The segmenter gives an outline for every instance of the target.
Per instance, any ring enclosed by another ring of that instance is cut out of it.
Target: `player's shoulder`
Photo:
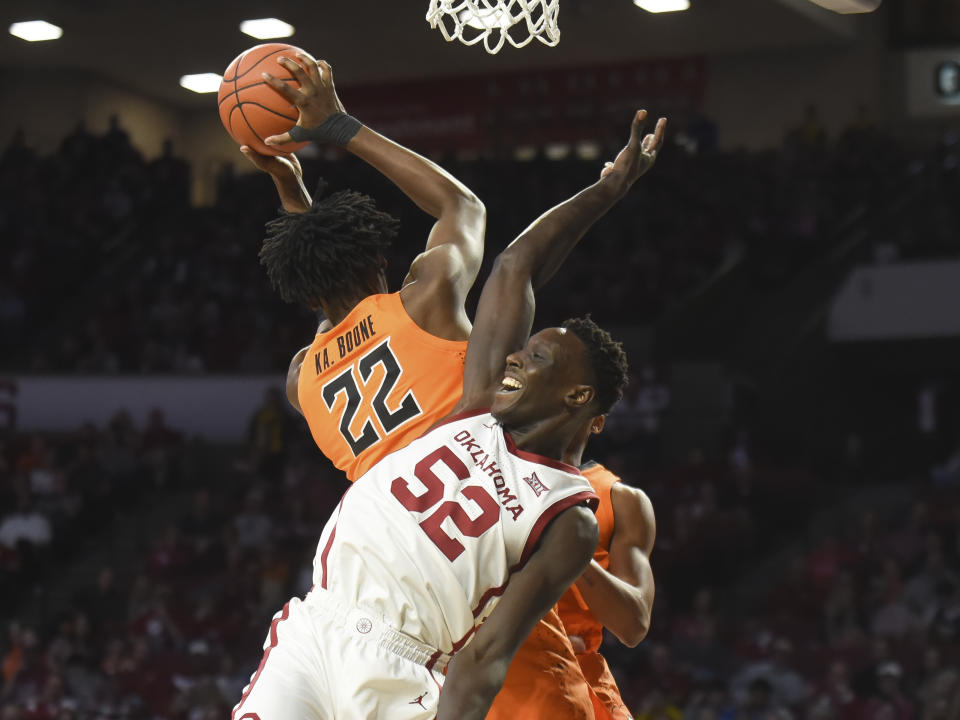
[[[610,499],[615,518],[615,526],[622,527],[625,523],[633,526],[645,528],[647,532],[655,532],[656,523],[654,507],[650,498],[642,489],[619,482],[611,488]]]
[[[584,464],[580,469],[583,475],[596,487],[612,487],[621,484],[621,478],[599,462],[591,460]]]
[[[651,500],[645,491],[640,488],[629,485],[623,482],[617,482],[611,489],[611,497],[615,503],[619,501],[628,502],[645,512],[649,509],[652,513],[653,505]]]
[[[598,492],[605,488],[609,489],[610,502],[617,514],[629,514],[634,516],[653,519],[654,514],[652,501],[644,490],[626,483],[616,474],[598,462],[590,460],[581,467],[581,471],[594,489]]]
[[[461,251],[455,245],[443,244],[428,249],[416,256],[411,264],[401,289],[405,296],[418,297],[422,294],[439,293],[454,297],[462,275],[466,270]]]
[[[448,340],[461,342],[467,339],[471,331],[471,323],[464,307],[466,295],[476,276],[466,265],[459,248],[451,244],[440,244],[426,250],[415,258],[401,288],[400,297],[407,314],[416,325],[431,335]]]

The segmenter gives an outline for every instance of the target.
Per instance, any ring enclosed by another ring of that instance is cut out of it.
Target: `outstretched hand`
[[[296,107],[299,113],[298,126],[308,129],[316,128],[332,115],[345,110],[335,91],[332,67],[324,60],[317,61],[306,53],[298,52],[296,56],[299,62],[286,57],[278,57],[278,62],[291,73],[301,86],[297,89],[268,73],[263,73],[264,80],[270,87]],[[277,146],[293,141],[288,132],[265,138],[266,145]]]
[[[643,136],[644,127],[647,117],[647,110],[637,110],[631,126],[631,132],[629,142],[620,152],[614,162],[607,162],[601,172],[601,179],[613,173],[620,175],[627,184],[631,184],[653,167],[659,152],[662,147],[667,120],[662,117],[658,119],[654,133]]]

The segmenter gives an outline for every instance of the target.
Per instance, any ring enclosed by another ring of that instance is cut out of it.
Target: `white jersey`
[[[482,411],[455,416],[402,449],[385,457],[351,486],[323,531],[314,563],[314,585],[346,605],[368,610],[406,635],[450,655],[462,647],[494,607],[513,573],[519,570],[531,555],[544,528],[559,512],[581,503],[595,509],[598,499],[585,478],[572,466],[520,450],[491,414]]]

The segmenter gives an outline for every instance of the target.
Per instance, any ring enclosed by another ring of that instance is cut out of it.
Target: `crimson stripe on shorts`
[[[320,558],[321,562],[322,575],[321,578],[321,588],[327,589],[327,567],[326,563],[328,555],[335,538],[336,530],[336,525],[334,525]]]
[[[278,643],[277,627],[280,622],[288,618],[289,614],[289,602],[284,605],[280,615],[272,621],[269,634],[270,639],[270,643],[263,656],[257,670],[242,696],[241,700],[231,713],[231,720],[241,708],[253,689],[263,670],[267,661],[271,651]]]
[[[451,651],[446,654],[452,655],[461,649],[474,632],[478,629],[475,625],[459,640],[453,645]],[[426,668],[431,671],[437,661],[444,654],[442,650],[437,650],[430,658],[426,664]]]
[[[437,680],[433,673],[432,668],[432,664],[436,662],[436,658],[440,655],[435,653],[435,657],[431,657],[430,664],[428,664],[427,669],[430,674],[430,676],[437,688],[438,694],[438,704],[439,702],[439,698],[442,693],[442,688],[441,684]],[[437,720],[436,714],[432,720]]]

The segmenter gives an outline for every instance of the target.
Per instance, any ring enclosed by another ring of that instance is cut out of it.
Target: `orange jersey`
[[[620,698],[619,691],[603,657],[597,651],[601,644],[603,627],[593,616],[576,587],[571,587],[534,630],[517,652],[508,670],[504,685],[487,716],[487,720],[549,720],[553,718],[595,718],[599,720],[628,720],[632,717]],[[591,464],[581,470],[601,500],[596,512],[599,527],[599,539],[594,558],[605,570],[609,564],[609,547],[614,527],[614,516],[609,490],[619,479],[600,464]],[[575,654],[568,635],[580,635],[587,647],[587,653]]]
[[[486,716],[486,720],[592,720],[596,717],[590,686],[585,682],[575,652],[554,607],[536,626],[515,655],[508,669],[504,683]]]
[[[298,378],[298,400],[317,446],[353,482],[384,456],[409,444],[451,411],[461,397],[466,342],[445,340],[431,335],[417,326],[405,311],[399,293],[371,295],[357,304],[341,322],[329,330],[318,334],[303,360]]]
[[[582,473],[588,480],[601,500],[596,512],[599,529],[599,538],[594,560],[606,570],[609,566],[609,547],[614,528],[614,515],[611,499],[611,487],[620,479],[599,463],[592,463],[582,468]],[[602,644],[603,627],[591,613],[576,586],[571,586],[558,602],[557,609],[568,635],[576,635],[582,638],[586,646],[587,652],[597,652]]]

